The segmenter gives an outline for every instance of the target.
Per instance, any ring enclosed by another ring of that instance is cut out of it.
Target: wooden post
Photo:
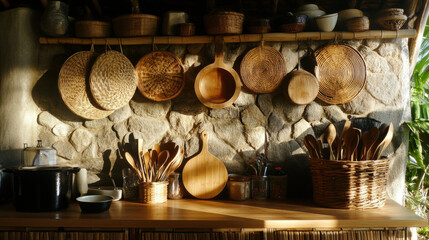
[[[423,35],[428,17],[429,13],[428,6],[428,0],[422,0],[422,4],[420,16],[417,25],[416,23],[417,37],[411,40],[409,44],[410,68],[410,77],[413,73],[413,72],[419,53],[421,44],[423,39]]]

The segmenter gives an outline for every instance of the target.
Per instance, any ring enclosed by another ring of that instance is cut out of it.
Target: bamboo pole
[[[268,41],[291,42],[300,40],[332,40],[336,39],[341,40],[366,39],[381,39],[404,38],[412,38],[416,37],[416,29],[406,29],[404,30],[393,31],[387,30],[374,30],[362,32],[311,32],[289,33],[277,33],[255,34],[228,35],[224,36],[225,43],[253,42]],[[153,36],[141,37],[119,38],[95,38],[91,39],[79,38],[53,38],[41,37],[39,40],[40,44],[61,44],[84,45],[89,45],[92,43],[96,45],[120,45],[118,44],[127,45],[162,44],[199,44],[214,43],[214,36],[205,36]]]
[[[416,27],[416,36],[409,44],[410,51],[409,55],[410,67],[410,76],[412,75],[414,68],[416,64],[420,49],[420,46],[423,40],[423,35],[428,17],[429,13],[428,4],[428,0],[423,0],[423,4],[422,13],[419,14],[419,18],[420,18]]]

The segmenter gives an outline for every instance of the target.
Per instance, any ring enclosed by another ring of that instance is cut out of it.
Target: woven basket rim
[[[148,19],[159,20],[159,17],[155,15],[147,14],[128,14],[130,15],[125,15],[117,17],[112,20],[114,22],[121,20],[128,19],[139,19],[144,18]]]
[[[74,23],[76,24],[94,24],[107,25],[105,26],[110,25],[110,22],[105,21],[93,20],[79,20]]]
[[[152,186],[152,185],[156,186],[161,185],[165,185],[169,183],[168,181],[162,181],[160,182],[142,182],[141,184],[144,186]]]
[[[390,161],[390,158],[386,157],[382,157],[381,159],[371,160],[361,160],[357,161],[345,160],[336,160],[322,159],[318,159],[309,157],[310,160],[317,161],[325,162],[344,163],[359,163],[363,164],[366,163],[370,163],[386,161]]]
[[[377,21],[396,20],[399,20],[404,21],[408,19],[406,15],[389,15],[387,16],[382,16],[377,18]]]
[[[216,12],[210,13],[205,15],[205,16],[209,16],[224,15],[235,15],[241,17],[245,18],[243,17],[246,16],[242,13],[231,11],[218,11]]]

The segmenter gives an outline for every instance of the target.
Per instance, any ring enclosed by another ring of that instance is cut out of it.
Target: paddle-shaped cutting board
[[[201,132],[202,144],[202,148],[201,152],[187,162],[183,169],[182,175],[183,183],[187,191],[193,196],[200,199],[210,199],[216,197],[224,188],[228,179],[228,173],[226,168],[222,162],[216,157],[209,153],[207,142],[208,135],[206,131]]]

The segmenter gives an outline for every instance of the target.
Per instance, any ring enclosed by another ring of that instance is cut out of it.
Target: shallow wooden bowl
[[[346,26],[348,31],[353,32],[358,32],[365,31],[369,30],[370,26],[370,22],[368,17],[364,16],[360,17],[358,17],[350,19],[346,22]]]

